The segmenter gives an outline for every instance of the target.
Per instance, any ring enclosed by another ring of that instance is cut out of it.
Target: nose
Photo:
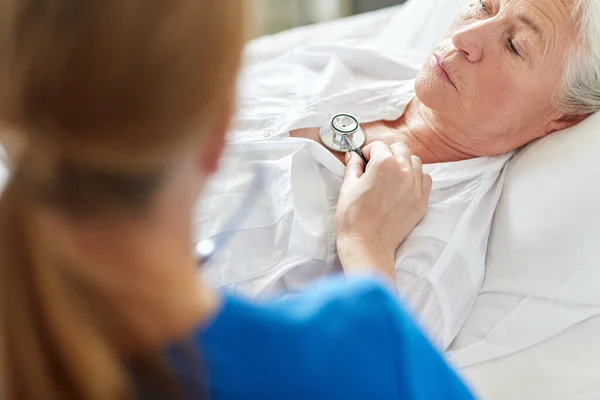
[[[481,60],[483,55],[484,41],[484,36],[483,32],[478,32],[479,30],[472,27],[466,27],[466,28],[455,31],[452,36],[452,42],[455,48],[466,57],[468,61],[475,63]]]

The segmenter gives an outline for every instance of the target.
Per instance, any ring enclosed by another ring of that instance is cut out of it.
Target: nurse
[[[13,149],[10,179],[0,198],[0,398],[5,399],[180,399],[469,399],[473,396],[408,315],[393,290],[394,251],[424,215],[431,184],[418,158],[412,157],[404,146],[375,143],[363,150],[368,166],[354,153],[349,160],[338,208],[338,250],[346,275],[324,281],[297,297],[281,301],[252,301],[214,291],[197,276],[191,224],[194,205],[209,176],[216,170],[235,103],[235,80],[240,64],[245,31],[246,0],[126,0],[8,0],[0,3],[0,123],[8,128]]]

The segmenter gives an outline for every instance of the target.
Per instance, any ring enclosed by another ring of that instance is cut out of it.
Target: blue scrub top
[[[332,278],[314,286],[311,290],[289,299],[262,303],[228,295],[220,312],[208,326],[197,329],[191,336],[191,345],[200,355],[204,374],[191,364],[190,347],[172,344],[166,351],[180,382],[193,399],[202,387],[207,387],[211,400],[240,399],[401,399],[405,400],[422,399],[474,399],[472,395],[443,357],[430,343],[390,290],[379,280],[368,278]]]

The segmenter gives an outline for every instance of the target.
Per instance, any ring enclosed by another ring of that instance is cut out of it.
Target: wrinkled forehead
[[[573,26],[574,19],[572,17],[576,0],[492,0],[501,3],[506,7],[517,13],[531,13],[539,18],[544,22],[549,23],[557,27],[563,27],[568,28]]]
[[[488,2],[502,10],[502,14],[508,18],[523,17],[534,22],[540,29],[549,31],[546,34],[554,35],[558,37],[566,37],[576,32],[576,24],[577,18],[575,11],[575,4],[577,0],[484,0],[484,2]]]
[[[542,52],[548,55],[552,53],[564,53],[568,47],[576,43],[579,28],[578,24],[579,16],[575,9],[576,2],[590,0],[469,0],[465,12],[475,7],[485,6],[485,8],[493,10],[492,16],[506,26],[509,31],[525,30],[530,34],[529,38],[535,38],[539,44],[546,49]],[[470,21],[466,23],[478,23],[478,20]]]
[[[548,48],[554,48],[559,51],[566,51],[565,47],[571,45],[577,36],[577,17],[574,12],[575,0],[489,0],[495,1],[504,6],[508,18],[521,22],[525,22],[528,29],[539,36],[543,45]]]

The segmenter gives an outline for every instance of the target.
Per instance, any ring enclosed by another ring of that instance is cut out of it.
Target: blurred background
[[[257,36],[276,33],[291,28],[325,21],[375,10],[403,3],[406,0],[254,0],[255,6],[255,27]]]

